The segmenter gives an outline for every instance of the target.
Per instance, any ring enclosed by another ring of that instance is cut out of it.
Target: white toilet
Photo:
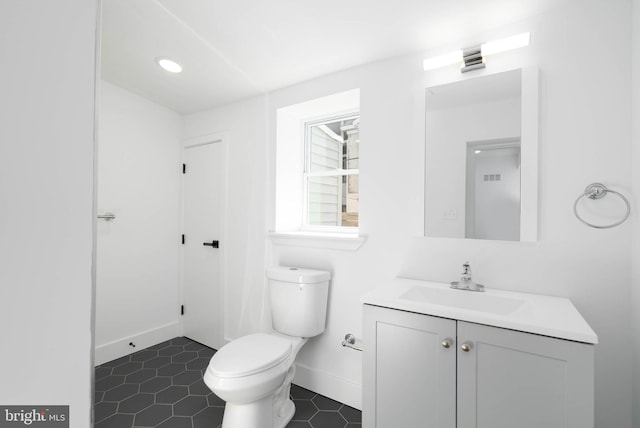
[[[226,402],[222,428],[284,428],[294,415],[295,407],[289,396],[290,386],[295,373],[294,361],[298,352],[308,339],[323,332],[325,325],[330,272],[290,267],[275,267],[267,270],[274,332],[268,334],[262,333],[253,334],[236,339],[222,347],[212,358],[204,376],[204,382],[217,395]]]

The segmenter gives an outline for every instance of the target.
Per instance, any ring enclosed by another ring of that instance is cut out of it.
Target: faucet
[[[463,265],[463,271],[459,281],[455,281],[451,282],[451,288],[456,289],[472,291],[480,292],[484,292],[484,286],[480,284],[473,282],[471,274],[471,269],[470,265],[467,260]]]
[[[471,281],[471,269],[470,265],[468,261],[466,261],[463,265],[463,269],[464,269],[460,279],[461,279],[462,282],[466,283],[470,281]]]

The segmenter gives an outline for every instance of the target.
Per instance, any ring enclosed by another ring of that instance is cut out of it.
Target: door
[[[219,350],[223,343],[223,307],[222,300],[221,257],[225,243],[221,241],[223,205],[224,169],[223,142],[217,141],[209,143],[185,147],[183,155],[184,162],[183,177],[183,230],[184,234],[182,276],[182,299],[183,309],[182,324],[184,336]]]
[[[405,427],[410,428],[455,428],[456,422],[455,384],[456,358],[456,322],[452,320],[373,306],[364,305],[363,408],[363,426],[369,428]]]
[[[458,428],[585,428],[594,426],[593,402],[594,398],[594,383],[593,379],[594,361],[593,346],[549,337],[458,321]]]
[[[466,189],[465,216],[466,238],[520,241],[520,210],[521,202],[520,191],[521,183],[520,158],[520,141],[516,139],[501,139],[497,140],[467,142]]]

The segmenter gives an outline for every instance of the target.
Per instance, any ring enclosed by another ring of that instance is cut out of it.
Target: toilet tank
[[[269,283],[272,319],[274,330],[283,334],[296,337],[312,337],[321,333],[325,330],[330,272],[292,267],[275,267],[267,269],[266,273]]]

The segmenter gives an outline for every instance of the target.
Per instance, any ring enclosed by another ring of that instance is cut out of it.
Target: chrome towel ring
[[[600,183],[593,183],[586,187],[584,193],[577,198],[574,204],[574,215],[583,223],[594,228],[603,229],[616,227],[626,221],[629,216],[631,211],[631,207],[629,202],[625,196],[618,192],[610,189],[607,189],[606,186]],[[619,196],[623,200],[626,205],[627,210],[622,219],[612,224],[606,225],[594,225],[584,220],[578,213],[577,207],[579,200],[586,196],[591,199],[595,200],[603,198],[608,193],[613,193]]]

